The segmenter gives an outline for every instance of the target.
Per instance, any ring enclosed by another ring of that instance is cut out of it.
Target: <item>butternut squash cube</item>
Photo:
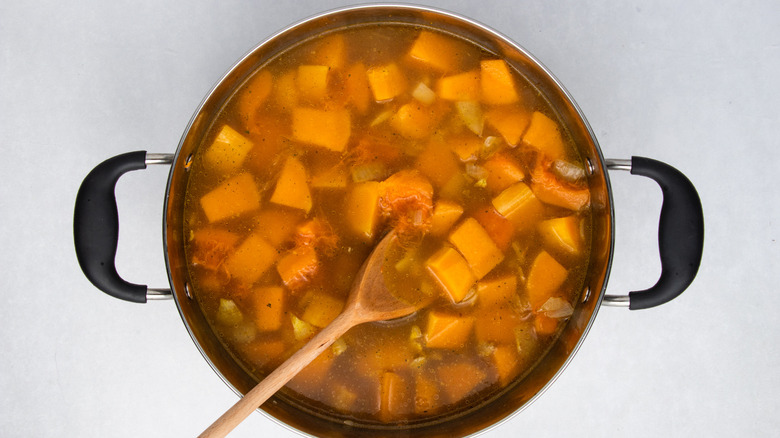
[[[311,102],[320,102],[324,100],[327,95],[327,91],[329,67],[326,65],[300,65],[297,70],[296,83],[298,90],[298,96],[302,99]]]
[[[486,122],[496,130],[510,146],[515,146],[519,143],[531,120],[531,116],[525,111],[513,106],[511,107],[502,107],[493,109],[487,112],[485,116]]]
[[[195,231],[192,238],[192,263],[215,271],[222,264],[225,259],[232,251],[239,238],[238,234],[219,228],[206,227],[208,228],[201,228]]]
[[[538,231],[547,247],[554,252],[561,253],[568,255],[576,255],[581,253],[583,244],[580,230],[581,220],[575,215],[551,219],[541,222],[538,226]]]
[[[248,173],[241,173],[225,181],[203,196],[200,200],[200,204],[209,222],[214,222],[239,215],[260,208],[260,194],[253,177]]]
[[[541,112],[536,111],[532,114],[530,123],[523,137],[523,142],[533,147],[546,155],[549,159],[564,159],[566,155],[565,147],[563,139],[557,123]]]
[[[414,397],[416,414],[428,414],[436,411],[441,404],[438,400],[439,398],[439,390],[438,386],[434,380],[422,374],[417,374],[415,378],[415,393]]]
[[[205,164],[216,171],[223,173],[229,173],[239,168],[254,144],[251,141],[227,125],[223,125],[217,136],[212,143],[204,153],[203,157]]]
[[[307,304],[301,319],[317,327],[323,328],[332,322],[341,312],[345,303],[341,300],[325,294],[318,293],[311,296],[311,301]]]
[[[463,348],[469,339],[474,326],[475,321],[474,317],[462,317],[433,310],[435,311],[429,311],[425,335],[426,347],[431,348],[456,349]]]
[[[486,379],[487,375],[485,371],[475,364],[468,362],[462,361],[441,364],[437,370],[438,380],[447,384],[442,385],[442,391],[449,403],[456,403],[470,395],[487,386],[490,382]]]
[[[416,159],[415,167],[428,177],[428,178],[436,188],[440,189],[446,185],[451,179],[460,173],[460,165],[456,157],[447,144],[437,139],[432,139]]]
[[[265,102],[272,90],[273,86],[273,77],[269,70],[262,70],[257,73],[248,81],[243,90],[239,95],[239,100],[237,104],[237,109],[239,116],[247,122],[253,121],[257,112]]]
[[[510,154],[502,152],[498,152],[483,163],[483,167],[488,171],[488,175],[486,179],[486,186],[492,193],[498,193],[506,189],[512,185],[525,179],[525,174],[519,164]]]
[[[457,303],[463,300],[468,293],[475,281],[477,280],[467,262],[454,247],[444,246],[426,261],[426,268],[438,282],[453,302]]]
[[[516,346],[512,345],[497,345],[493,351],[491,357],[494,366],[498,375],[499,381],[502,385],[506,385],[518,375],[519,355]]]
[[[479,71],[472,71],[444,77],[438,80],[436,84],[436,90],[437,94],[441,99],[457,101],[478,101],[480,97],[480,75]]]
[[[249,362],[265,368],[269,371],[279,365],[286,357],[287,344],[282,340],[276,337],[270,338],[264,337],[250,343],[239,345],[238,349]]]
[[[496,245],[485,230],[476,219],[469,217],[460,223],[450,234],[448,239],[463,256],[468,263],[472,271],[477,279],[481,279],[501,262],[504,258],[504,254]]]
[[[282,110],[291,111],[298,105],[299,95],[296,80],[296,76],[297,70],[290,70],[281,75],[274,83],[272,93],[274,101]]]
[[[270,199],[272,203],[302,210],[307,214],[312,206],[312,199],[307,182],[308,178],[306,170],[303,164],[296,157],[289,157],[286,161],[280,173],[273,193]]]
[[[491,204],[486,206],[473,210],[472,217],[478,221],[488,234],[491,239],[502,252],[506,252],[509,248],[513,240],[515,234],[516,228],[515,224],[497,212]]]
[[[255,232],[273,247],[278,248],[284,243],[290,240],[297,226],[304,218],[304,213],[298,209],[279,207],[272,207],[261,210],[255,217]]]
[[[282,326],[284,320],[285,308],[285,290],[281,287],[273,286],[258,288],[254,293],[255,324],[259,331],[263,332],[279,330]]]
[[[432,223],[430,233],[433,235],[440,236],[446,234],[462,215],[464,210],[462,206],[454,202],[442,199],[435,201],[432,219]]]
[[[346,75],[344,87],[347,95],[347,100],[360,114],[364,114],[367,110],[369,106],[371,97],[371,90],[369,84],[365,66],[361,63],[357,63],[348,68]]]
[[[426,106],[416,102],[411,102],[401,106],[390,119],[390,124],[396,132],[407,138],[416,139],[423,139],[431,135],[439,124],[445,112],[443,111],[444,107],[435,105],[431,106]]]
[[[291,290],[297,290],[309,283],[318,270],[319,266],[319,262],[315,251],[312,247],[296,248],[291,251],[279,260],[277,264],[277,270],[285,286]]]
[[[526,284],[526,288],[531,306],[535,310],[539,309],[546,301],[554,295],[565,281],[568,275],[568,271],[546,251],[542,251],[535,259],[530,268]]]
[[[504,190],[500,194],[493,198],[492,203],[497,212],[506,218],[516,223],[529,222],[535,217],[541,213],[543,207],[529,187],[524,182],[518,182]]]
[[[480,64],[480,77],[482,96],[482,101],[488,104],[496,105],[509,104],[517,102],[519,98],[511,72],[504,60],[497,59],[495,60],[483,60]]]
[[[313,108],[295,107],[292,114],[292,132],[294,140],[321,147],[338,152],[342,152],[348,143],[351,133],[351,122],[350,113],[345,109],[322,110]]]
[[[448,141],[451,145],[453,151],[462,162],[466,162],[475,161],[479,156],[479,154],[483,146],[483,142],[479,137],[472,135],[464,135],[460,136],[456,136]]]
[[[484,309],[476,314],[475,332],[475,336],[478,343],[503,344],[511,344],[515,342],[514,328],[520,323],[520,319],[518,315],[507,306],[507,308],[497,307],[489,309]]]
[[[251,284],[258,280],[273,264],[278,257],[278,253],[276,249],[256,234],[250,234],[239,246],[236,250],[226,261],[224,265],[228,273],[233,277],[247,284]]]
[[[392,372],[384,372],[381,378],[380,385],[380,407],[378,415],[380,420],[384,422],[389,422],[395,419],[403,417],[411,411],[411,387],[400,374]]]
[[[311,63],[317,65],[323,65],[333,69],[339,69],[344,66],[346,58],[346,43],[343,34],[332,34],[332,35],[322,38],[317,42],[310,59]]]
[[[361,183],[355,184],[352,188],[346,200],[345,210],[346,220],[351,230],[359,237],[366,241],[370,241],[373,239],[377,224],[379,220],[379,207],[380,183],[375,181],[369,181]]]
[[[368,81],[374,97],[375,101],[379,102],[389,100],[403,93],[407,88],[407,80],[402,71],[395,62],[386,65],[369,68],[367,72]]]
[[[458,46],[452,39],[440,34],[428,31],[421,31],[419,35],[413,44],[409,52],[410,58],[432,68],[442,72],[446,72],[458,70],[460,65]]]
[[[501,306],[508,306],[512,299],[516,295],[517,289],[517,277],[512,274],[507,274],[488,280],[484,280],[477,283],[477,301],[479,306],[486,308]]]

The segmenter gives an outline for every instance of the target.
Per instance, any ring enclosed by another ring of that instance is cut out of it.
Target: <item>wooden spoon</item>
[[[389,320],[405,316],[414,312],[418,308],[396,298],[389,291],[385,283],[382,271],[391,243],[397,239],[395,232],[391,231],[377,245],[361,267],[353,284],[343,312],[305,345],[260,382],[202,433],[199,437],[224,437],[336,340],[354,326],[367,322]]]

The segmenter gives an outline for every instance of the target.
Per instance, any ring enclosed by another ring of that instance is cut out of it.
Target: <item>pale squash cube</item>
[[[470,268],[468,263],[458,251],[453,248],[448,246],[444,246],[430,257],[426,262],[426,268],[438,282],[453,302],[458,303],[464,299],[477,279]]]
[[[401,69],[394,62],[386,65],[369,68],[367,72],[368,81],[374,97],[375,101],[379,102],[392,99],[406,91],[407,87],[407,80]]]
[[[485,116],[487,124],[495,129],[501,135],[508,145],[513,146],[517,146],[531,121],[531,116],[527,111],[514,107],[503,107],[495,108],[487,112]]]
[[[341,312],[344,306],[344,301],[326,294],[317,293],[312,295],[310,301],[306,306],[301,319],[316,327],[323,328],[332,322]]]
[[[201,207],[209,222],[214,222],[228,218],[234,217],[260,208],[260,194],[254,179],[250,173],[241,173],[223,182],[209,192],[202,196],[200,203]]]
[[[525,180],[525,173],[519,164],[510,154],[502,152],[498,152],[485,161],[482,166],[487,170],[486,186],[492,193],[498,193],[506,189],[516,183]]]
[[[327,66],[331,69],[340,69],[345,65],[347,50],[346,42],[343,34],[336,33],[320,39],[313,50],[310,58],[311,64]]]
[[[516,296],[517,290],[517,276],[513,274],[506,274],[499,277],[493,278],[489,280],[484,280],[477,283],[477,302],[480,307],[487,307],[506,306],[510,304],[512,299]]]
[[[219,132],[211,144],[206,150],[203,155],[204,164],[216,171],[223,173],[229,173],[238,169],[242,164],[247,155],[254,145],[251,141],[239,133],[228,125],[223,125]]]
[[[439,388],[435,381],[421,373],[416,375],[415,380],[415,393],[414,397],[416,414],[429,414],[436,411],[441,406],[441,402],[439,400]]]
[[[567,269],[562,265],[546,251],[542,251],[534,260],[529,271],[526,284],[526,288],[531,306],[535,310],[539,309],[548,299],[555,295],[559,288],[565,281],[568,275]]]
[[[372,241],[380,217],[379,210],[380,183],[375,181],[368,181],[361,183],[355,184],[352,188],[346,199],[345,212],[345,217],[350,230],[365,241]]]
[[[419,35],[413,44],[409,52],[410,58],[432,68],[441,72],[457,71],[460,65],[459,48],[455,41],[450,38],[438,33],[427,31],[421,31]]]
[[[496,307],[488,309],[484,308],[480,311],[476,313],[475,332],[475,337],[478,343],[503,344],[512,344],[515,340],[514,330],[521,321],[518,314],[508,307]]]
[[[411,386],[401,375],[394,372],[384,372],[380,381],[380,404],[378,416],[381,421],[388,422],[405,416],[412,410],[411,403]]]
[[[514,379],[518,375],[519,369],[519,355],[516,346],[512,345],[497,345],[491,355],[492,362],[496,370],[499,382],[503,385],[506,385]]]
[[[498,59],[494,60],[484,60],[480,62],[480,78],[482,97],[483,102],[494,105],[511,104],[517,102],[519,98],[511,71],[505,61]]]
[[[255,324],[258,330],[262,332],[275,331],[280,329],[284,320],[285,310],[285,292],[282,287],[274,286],[257,288],[254,293]]]
[[[294,140],[328,149],[337,152],[342,152],[348,144],[351,133],[351,119],[349,111],[345,109],[324,110],[304,107],[295,107],[292,114],[292,132]]]
[[[442,385],[442,391],[445,398],[449,403],[455,403],[460,401],[466,397],[488,386],[490,382],[488,381],[486,372],[474,363],[462,361],[441,364],[437,370],[438,380],[447,384]]]
[[[431,311],[428,315],[425,337],[426,346],[429,348],[458,349],[464,347],[468,341],[474,328],[475,319],[469,316],[465,317],[449,314],[438,311]]]
[[[573,215],[543,221],[538,226],[538,231],[547,247],[551,250],[555,252],[573,256],[581,253],[583,245],[583,239],[581,235],[581,219]]]
[[[449,235],[448,239],[463,256],[468,263],[472,271],[477,279],[481,279],[494,268],[503,261],[504,257],[503,253],[496,245],[485,230],[476,219],[469,217],[460,223]]]
[[[273,264],[278,257],[278,253],[276,249],[257,234],[252,234],[243,241],[232,255],[225,261],[224,266],[229,275],[247,284],[251,284],[258,280]]]
[[[297,248],[289,252],[278,261],[277,266],[277,271],[281,278],[284,285],[291,290],[297,290],[309,283],[313,277],[318,272],[319,262],[316,251],[310,247],[303,248]]]
[[[437,81],[436,86],[437,95],[442,99],[456,101],[478,101],[480,97],[480,74],[478,70],[476,71],[471,71],[443,77]]]
[[[310,102],[320,102],[324,100],[327,95],[328,78],[329,68],[327,65],[300,65],[297,70],[296,83],[298,89],[299,97]]]
[[[280,173],[273,193],[270,199],[272,203],[298,209],[308,213],[312,206],[312,200],[310,191],[307,182],[308,178],[305,166],[296,157],[289,157],[286,161]]]
[[[357,63],[348,68],[344,84],[347,102],[351,103],[358,113],[363,114],[366,112],[371,102],[372,92],[368,80],[367,71],[365,67],[362,63]]]
[[[233,300],[229,299],[220,298],[219,305],[216,315],[217,321],[223,325],[233,327],[239,325],[243,320],[243,315],[241,311]]]
[[[272,91],[273,101],[283,110],[288,112],[293,110],[298,104],[299,97],[298,94],[298,89],[296,81],[296,76],[297,70],[291,70],[280,75],[274,83]]]
[[[462,215],[464,211],[462,206],[454,202],[442,199],[435,202],[431,223],[431,228],[430,232],[432,235],[439,236],[446,234]]]
[[[557,123],[546,115],[536,110],[531,117],[530,123],[522,139],[524,143],[529,145],[540,151],[551,159],[564,159],[566,154],[564,141]]]

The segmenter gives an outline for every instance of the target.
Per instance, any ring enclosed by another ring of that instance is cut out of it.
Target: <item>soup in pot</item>
[[[590,196],[584,164],[554,112],[532,86],[505,61],[467,41],[426,28],[387,24],[350,28],[309,40],[280,54],[255,71],[224,106],[192,161],[185,205],[185,235],[190,287],[210,324],[239,363],[259,381],[340,314],[358,269],[374,247],[389,230],[396,230],[399,243],[386,260],[385,281],[393,294],[420,307],[413,315],[394,321],[359,325],[346,333],[282,389],[282,395],[307,409],[336,419],[378,424],[423,422],[469,409],[499,393],[529,372],[567,321],[581,293],[590,246]]]

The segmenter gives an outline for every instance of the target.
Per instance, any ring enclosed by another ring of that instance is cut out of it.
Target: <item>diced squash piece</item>
[[[483,388],[487,386],[490,382],[486,380],[487,374],[480,367],[472,363],[463,361],[440,364],[437,373],[439,381],[447,383],[442,386],[442,391],[449,403],[455,403]]]
[[[428,315],[425,338],[427,348],[457,349],[464,347],[468,340],[473,329],[475,320],[470,316],[460,316],[433,310]]]
[[[253,323],[249,321],[245,321],[232,327],[227,331],[228,339],[235,344],[243,344],[251,342],[257,338],[257,330]]]
[[[512,274],[508,274],[488,280],[483,280],[477,283],[477,302],[479,306],[486,308],[501,306],[507,306],[516,295],[517,289],[517,277]]]
[[[221,129],[212,143],[204,153],[203,157],[205,164],[217,171],[223,173],[229,173],[239,168],[254,144],[251,141],[227,125],[223,125]]]
[[[524,182],[519,182],[503,190],[500,194],[493,198],[492,203],[498,213],[516,224],[532,223],[534,218],[538,216],[542,211],[543,207],[529,187]]]
[[[539,335],[546,336],[554,333],[558,327],[559,319],[551,318],[543,314],[536,314],[534,321],[534,328],[538,336]]]
[[[427,143],[426,147],[418,157],[415,163],[415,167],[428,177],[436,188],[441,188],[447,184],[452,178],[460,173],[460,166],[456,157],[452,152],[448,144],[435,139]]]
[[[516,146],[520,141],[523,134],[530,124],[531,116],[524,110],[512,106],[510,107],[503,107],[495,108],[487,112],[485,116],[486,122],[497,131],[510,146]]]
[[[365,352],[365,356],[361,357],[357,364],[358,370],[362,374],[373,377],[380,378],[383,372],[388,371],[402,371],[408,369],[417,354],[409,342],[405,342],[405,336],[401,337],[392,335],[386,336],[377,335],[377,339],[370,342],[363,346]]]
[[[252,234],[244,240],[232,255],[228,258],[224,264],[227,271],[231,276],[240,280],[248,284],[254,283],[271,267],[278,257],[277,250],[257,234]]]
[[[378,415],[380,420],[384,422],[388,422],[406,416],[411,410],[411,387],[401,375],[393,372],[384,372],[381,378],[380,385],[380,407]]]
[[[319,262],[317,254],[313,248],[309,247],[297,248],[291,251],[279,260],[277,264],[277,270],[285,286],[292,290],[297,290],[309,283],[318,270],[319,266]]]
[[[262,367],[269,371],[282,363],[286,356],[287,344],[282,340],[275,337],[269,339],[264,337],[250,343],[239,345],[238,348],[242,355],[248,362],[256,365]]]
[[[344,109],[323,110],[296,106],[293,110],[292,119],[292,133],[295,140],[305,143],[326,148],[338,152],[343,151],[349,140],[351,133],[351,122],[350,113]]]
[[[482,60],[480,63],[480,79],[482,95],[482,101],[488,104],[496,105],[509,104],[517,102],[519,98],[511,72],[505,61],[497,59],[495,60]]]
[[[307,304],[301,319],[317,327],[321,328],[326,326],[336,318],[341,312],[345,303],[341,300],[328,295],[319,293],[312,295],[311,301]]]
[[[431,89],[423,82],[419,82],[414,88],[412,92],[412,97],[422,103],[426,105],[431,105],[436,101],[436,96],[435,92]]]
[[[432,223],[430,233],[433,235],[440,236],[446,234],[462,215],[464,210],[462,206],[454,202],[442,199],[435,201],[432,219]]]
[[[326,349],[294,377],[290,381],[287,386],[296,391],[302,392],[305,391],[311,391],[321,386],[328,375],[335,359],[334,355],[330,349]]]
[[[515,234],[515,225],[509,220],[497,212],[492,205],[488,205],[477,209],[472,213],[473,218],[483,227],[491,239],[502,252],[506,251],[509,247]]]
[[[300,99],[312,102],[320,102],[324,100],[327,95],[328,78],[329,68],[327,65],[300,65],[297,70],[296,83],[298,90],[298,95]]]
[[[475,327],[475,336],[478,343],[503,344],[512,344],[515,340],[514,329],[520,322],[519,316],[507,306],[506,308],[502,307],[487,309],[477,313]]]
[[[557,123],[541,112],[536,111],[532,114],[530,123],[524,135],[522,141],[544,153],[549,159],[563,159],[566,155],[565,147],[563,139]]]
[[[450,234],[448,239],[463,256],[468,263],[472,271],[477,279],[481,279],[501,262],[504,258],[503,252],[499,249],[479,222],[473,218],[469,217],[460,223]]]
[[[441,403],[439,401],[439,388],[434,380],[420,373],[415,376],[415,393],[414,397],[416,414],[430,414],[437,410]]]
[[[346,73],[346,77],[344,81],[344,86],[347,96],[347,100],[360,114],[364,114],[367,110],[369,106],[371,97],[372,96],[365,67],[362,63],[356,63],[349,68]]]
[[[272,246],[278,248],[292,237],[297,225],[303,220],[304,214],[301,210],[281,207],[272,207],[261,210],[255,217],[255,233],[261,237]]]
[[[343,34],[332,34],[332,35],[322,38],[317,42],[313,50],[310,58],[311,64],[323,65],[333,69],[339,69],[344,66],[346,58],[346,43]]]
[[[307,340],[315,335],[318,329],[313,325],[291,314],[291,321],[293,328],[293,332],[294,336],[297,341],[303,341]]]
[[[575,215],[551,219],[541,222],[538,226],[538,231],[547,247],[552,251],[569,255],[576,255],[581,253],[583,244],[583,240],[581,234],[581,220]]]
[[[308,178],[306,169],[302,163],[296,157],[289,157],[286,161],[278,177],[274,191],[270,199],[272,203],[302,210],[307,214],[312,206],[312,200],[309,188],[307,182]]]
[[[525,174],[518,162],[508,153],[502,152],[498,152],[483,163],[483,167],[487,170],[488,174],[486,181],[486,186],[492,193],[498,193],[506,189],[512,185],[525,179]]]
[[[368,81],[374,97],[375,101],[379,102],[392,99],[407,90],[407,80],[401,69],[394,62],[386,65],[369,68],[367,72]]]
[[[220,298],[219,305],[216,316],[217,321],[222,324],[228,326],[235,326],[243,321],[243,314],[233,300]]]
[[[468,293],[476,279],[466,260],[453,248],[448,246],[444,246],[426,261],[426,268],[439,283],[454,303],[462,301]]]
[[[290,111],[298,105],[298,90],[296,80],[296,76],[297,70],[291,70],[281,75],[274,83],[272,94],[275,102],[277,106],[286,111]]]
[[[200,204],[209,222],[213,222],[232,217],[251,211],[258,209],[260,206],[260,196],[258,188],[252,176],[248,173],[242,173],[223,182],[206,194],[200,200]]]
[[[444,77],[438,80],[436,84],[436,90],[437,94],[441,99],[457,101],[478,101],[480,97],[480,75],[479,71],[471,71]]]
[[[562,182],[553,174],[551,170],[543,165],[538,165],[532,170],[531,181],[532,179],[531,188],[538,199],[544,203],[576,211],[583,209],[590,203],[590,192],[587,187],[581,188],[577,188]]]
[[[428,137],[437,127],[446,113],[446,108],[441,105],[426,106],[416,102],[411,102],[401,106],[390,118],[390,124],[396,132],[407,138],[416,139],[422,139]]]
[[[470,131],[479,136],[482,136],[484,125],[484,118],[481,106],[480,106],[479,102],[468,100],[464,100],[455,102],[455,108],[461,120]]]
[[[249,122],[255,119],[256,113],[265,102],[272,90],[273,84],[273,77],[270,71],[264,69],[255,74],[247,83],[239,95],[237,106],[237,110],[239,117]]]
[[[554,295],[567,278],[568,272],[565,268],[546,251],[542,251],[535,259],[530,268],[527,279],[526,288],[532,308],[536,310],[545,303],[548,299]]]
[[[246,158],[245,167],[255,172],[256,175],[262,175],[267,173],[272,165],[274,159],[280,151],[289,145],[291,136],[291,130],[289,118],[285,117],[276,117],[270,116],[264,113],[262,117],[257,117],[253,122],[248,135],[256,146],[252,148]]]
[[[238,234],[219,228],[206,227],[198,229],[193,233],[192,244],[192,252],[191,259],[193,264],[215,270],[220,266],[233,249],[239,238]]]
[[[483,141],[478,137],[471,135],[462,135],[451,138],[448,142],[450,144],[453,151],[462,162],[467,162],[474,161],[479,158],[479,154],[483,146]]]
[[[282,287],[274,286],[258,288],[254,293],[255,324],[258,330],[263,332],[279,330],[282,326],[284,320],[285,310],[285,292]]]
[[[346,200],[345,211],[346,220],[351,230],[359,237],[367,241],[372,240],[380,217],[379,210],[380,183],[375,181],[369,181],[353,185],[351,190]]]
[[[322,167],[312,174],[310,185],[312,189],[345,189],[348,181],[348,173],[346,167],[342,165],[334,165],[332,166]]]
[[[410,58],[423,64],[442,72],[446,72],[458,70],[460,65],[459,48],[454,40],[443,35],[428,31],[421,31],[419,35],[413,44],[409,52]]]
[[[498,375],[501,385],[505,385],[512,381],[517,376],[519,369],[519,357],[517,349],[514,345],[497,345],[493,351],[491,357],[494,366]]]

